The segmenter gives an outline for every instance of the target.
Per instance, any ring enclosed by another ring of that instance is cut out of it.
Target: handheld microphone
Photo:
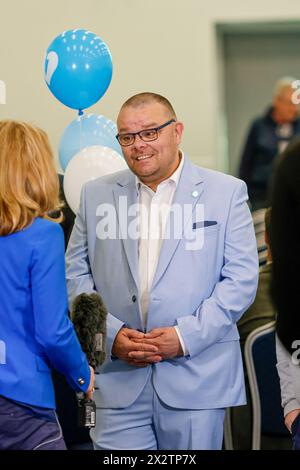
[[[71,318],[81,346],[87,357],[88,362],[94,369],[104,363],[106,355],[105,351],[106,341],[106,326],[107,310],[103,301],[100,295],[95,293],[89,294],[83,293],[76,297],[73,304],[71,314]],[[77,393],[79,411],[78,414],[78,422],[79,426],[90,427],[95,427],[96,423],[96,406],[94,401],[86,399],[83,393]]]

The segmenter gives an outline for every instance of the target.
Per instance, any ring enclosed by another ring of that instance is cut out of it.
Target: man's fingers
[[[158,362],[161,358],[161,356],[157,354],[153,354],[153,352],[151,351],[142,351],[138,350],[140,351],[132,351],[128,353],[128,357],[131,359],[141,361],[146,361],[151,360],[149,361],[153,362],[153,358],[156,358],[155,362]]]
[[[138,351],[152,353],[156,353],[158,350],[157,346],[154,345],[150,343],[138,342],[134,342],[133,341],[131,350],[134,351]]]
[[[134,339],[135,342],[140,344],[141,343],[150,344],[155,345],[155,339],[159,338],[157,337],[147,338],[145,337],[141,339]]]
[[[142,340],[144,338],[145,334],[142,332],[135,330],[127,329],[127,331],[126,333],[129,338],[135,340]]]
[[[93,398],[93,391],[88,392],[86,394],[86,398],[90,400],[94,399]]]
[[[162,335],[163,333],[160,329],[156,329],[154,330],[150,331],[152,332],[147,333],[144,335],[145,339],[153,339],[158,337]]]
[[[161,356],[153,356],[145,360],[146,359],[140,360],[136,359],[132,359],[128,361],[129,364],[140,367],[145,367],[151,365],[151,364],[161,362],[162,358]]]

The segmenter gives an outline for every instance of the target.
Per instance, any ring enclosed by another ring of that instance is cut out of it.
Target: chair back
[[[275,326],[275,321],[272,321],[254,330],[248,337],[245,344],[245,360],[250,390],[252,405],[253,422],[252,433],[252,449],[260,449],[261,435],[278,436],[288,436],[289,433],[284,424],[283,410],[281,404],[281,398],[280,383],[276,365]]]

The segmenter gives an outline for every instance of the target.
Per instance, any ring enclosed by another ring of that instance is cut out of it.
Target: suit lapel
[[[203,180],[198,171],[192,167],[187,157],[185,155],[185,161],[175,194],[172,207],[176,206],[180,207],[182,216],[182,226],[176,229],[176,239],[173,235],[174,231],[171,227],[171,220],[169,215],[166,227],[166,234],[170,233],[171,235],[170,239],[165,239],[163,242],[156,272],[153,280],[152,289],[157,284],[167,268],[174,254],[179,243],[184,237],[185,231],[187,227],[187,233],[191,232],[190,228],[192,227],[192,215],[195,209],[196,204],[199,203],[203,193]]]
[[[184,235],[185,227],[192,226],[192,214],[195,209],[196,204],[200,202],[203,192],[203,179],[199,174],[199,170],[193,167],[185,155],[185,161],[175,194],[172,206],[177,205],[181,207],[182,214],[190,214],[183,219],[183,224],[177,232],[178,236],[174,238],[170,229],[170,215],[166,225],[166,234],[170,230],[171,237],[163,242],[158,264],[154,278],[152,288],[154,287],[163,275],[175,252],[177,247]],[[133,238],[128,235],[128,225],[131,221],[128,217],[128,211],[131,206],[138,203],[138,192],[136,187],[134,174],[127,172],[120,179],[113,191],[114,195],[116,211],[119,223],[120,233],[129,267],[138,290],[139,290],[138,246],[138,238]],[[186,204],[189,208],[187,212],[183,209]]]
[[[129,237],[128,228],[130,221],[128,214],[129,208],[138,203],[138,195],[134,175],[126,172],[127,180],[120,180],[119,182],[113,191],[115,200],[115,204],[119,225],[120,235],[124,248],[130,270],[137,287],[139,290],[138,259],[138,238]]]

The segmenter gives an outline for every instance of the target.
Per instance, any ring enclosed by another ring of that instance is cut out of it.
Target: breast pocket
[[[200,226],[200,223],[194,223],[191,232],[184,234],[186,235],[185,240],[184,247],[186,252],[190,252],[194,256],[201,256],[205,253],[211,254],[213,252],[216,254],[218,242],[218,236],[220,229],[220,224],[216,224],[204,227],[202,221],[202,226]]]
[[[215,253],[216,252],[219,239],[220,225],[221,224],[215,224],[209,226],[195,229],[196,234],[196,238],[198,241],[198,245],[202,244],[202,249],[210,255],[214,252]]]
[[[205,221],[194,222],[192,227],[193,229],[193,230],[202,228],[203,229],[208,230],[206,229],[217,228],[219,225],[216,221],[212,220],[203,220]]]

